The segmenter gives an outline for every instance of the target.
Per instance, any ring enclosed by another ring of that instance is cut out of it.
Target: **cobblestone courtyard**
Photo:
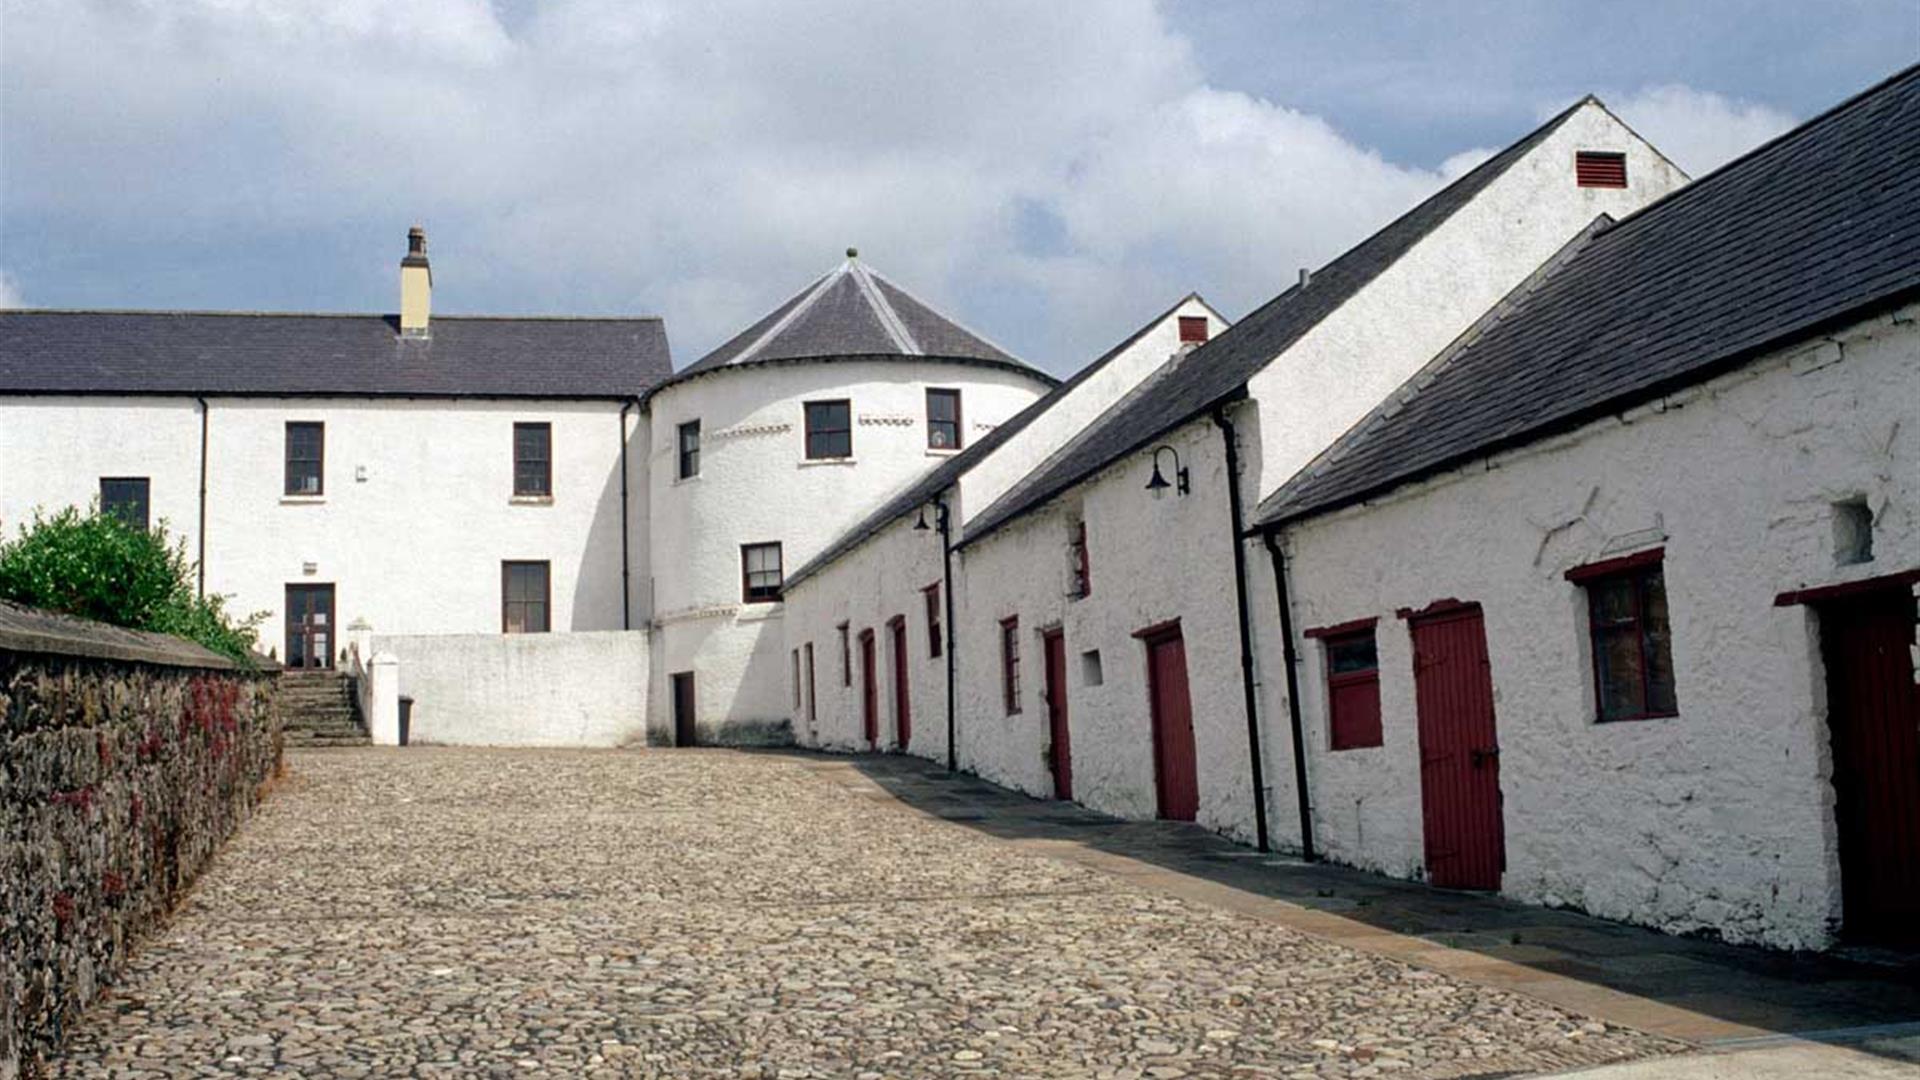
[[[860,797],[801,757],[710,751],[564,752],[415,749],[293,754],[288,779],[220,857],[167,930],[139,950],[127,975],[75,1030],[54,1075],[559,1076],[1481,1076],[1540,1071],[1677,1051],[1682,1044],[1587,1019],[1527,997],[1404,964],[1055,859],[884,798]]]

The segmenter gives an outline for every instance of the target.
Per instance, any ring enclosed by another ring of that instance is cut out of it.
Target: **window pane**
[[[146,529],[150,525],[149,506],[149,480],[145,478],[102,478],[101,483],[101,509],[103,513],[114,515],[135,528]]]
[[[1377,669],[1377,646],[1373,635],[1369,633],[1364,636],[1330,639],[1326,642],[1329,670],[1331,674],[1342,674]]]
[[[1647,711],[1661,713],[1677,712],[1674,674],[1672,664],[1669,622],[1663,572],[1656,568],[1642,579],[1643,600],[1642,604],[1644,652],[1647,669]]]
[[[806,441],[806,455],[811,458],[851,456],[850,403],[845,401],[805,403]]]
[[[1634,593],[1632,581],[1625,579],[1610,579],[1594,582],[1589,588],[1589,601],[1593,621],[1596,626],[1621,626],[1630,625],[1634,618]]]
[[[697,475],[699,471],[700,429],[700,421],[692,421],[679,425],[679,457],[678,478],[685,479]]]
[[[323,426],[316,422],[289,422],[286,426],[286,460],[285,493],[292,495],[318,495],[322,490]]]
[[[1644,712],[1642,696],[1643,678],[1641,667],[1641,649],[1637,633],[1630,627],[1626,630],[1596,630],[1596,661],[1599,666],[1598,679],[1601,718],[1614,719],[1639,715]]]

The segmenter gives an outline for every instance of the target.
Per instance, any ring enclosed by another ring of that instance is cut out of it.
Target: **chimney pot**
[[[431,268],[426,252],[425,228],[417,225],[409,229],[407,253],[400,262],[401,289],[400,306],[400,328],[403,336],[423,338],[429,336],[431,297]]]
[[[1309,286],[1313,274],[1309,268],[1303,267],[1299,269],[1298,287],[1303,289]]]

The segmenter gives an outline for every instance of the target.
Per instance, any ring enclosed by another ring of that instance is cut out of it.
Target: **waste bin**
[[[404,746],[409,745],[411,714],[414,703],[414,698],[404,695],[399,698],[398,737],[399,745]]]

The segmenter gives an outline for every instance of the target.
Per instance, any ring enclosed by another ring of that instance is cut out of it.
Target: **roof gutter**
[[[1244,710],[1246,715],[1257,846],[1261,852],[1270,851],[1259,719],[1256,704],[1250,623],[1237,435],[1226,404],[1213,407],[1210,418],[1220,431],[1224,448],[1230,516],[1230,542],[1232,546]]]

